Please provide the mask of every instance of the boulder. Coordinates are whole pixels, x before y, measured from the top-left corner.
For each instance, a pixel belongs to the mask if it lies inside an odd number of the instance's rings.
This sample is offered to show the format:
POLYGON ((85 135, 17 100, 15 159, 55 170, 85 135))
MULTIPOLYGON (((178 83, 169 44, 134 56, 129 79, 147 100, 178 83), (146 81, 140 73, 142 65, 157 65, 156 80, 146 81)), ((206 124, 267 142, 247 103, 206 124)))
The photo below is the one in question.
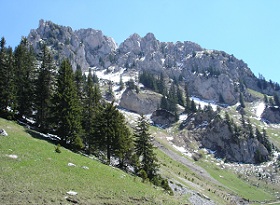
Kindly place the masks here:
POLYGON ((267 106, 264 110, 261 116, 261 118, 265 121, 269 123, 278 123, 276 124, 280 123, 280 108, 277 106, 267 106))
POLYGON ((8 136, 8 134, 4 129, 0 129, 0 135, 4 136, 8 136))
POLYGON ((164 109, 159 109, 155 111, 152 114, 151 119, 153 122, 153 123, 162 127, 168 127, 172 124, 176 122, 176 116, 170 112, 164 109))
POLYGON ((142 90, 138 93, 134 90, 130 89, 126 89, 122 95, 122 96, 120 100, 120 106, 131 111, 141 114, 149 114, 156 110, 159 107, 161 99, 161 95, 157 93, 147 90, 142 90))

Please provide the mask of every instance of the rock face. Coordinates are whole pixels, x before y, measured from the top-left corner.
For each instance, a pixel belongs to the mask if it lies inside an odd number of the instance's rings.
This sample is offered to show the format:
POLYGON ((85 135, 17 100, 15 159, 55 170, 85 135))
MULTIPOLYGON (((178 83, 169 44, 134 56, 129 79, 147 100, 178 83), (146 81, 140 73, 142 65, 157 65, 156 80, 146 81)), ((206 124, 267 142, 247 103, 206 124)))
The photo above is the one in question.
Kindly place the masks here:
POLYGON ((200 143, 202 147, 209 149, 215 152, 215 156, 226 160, 230 162, 253 163, 257 163, 260 156, 263 159, 268 159, 269 154, 267 150, 263 144, 259 142, 256 138, 249 138, 244 136, 237 138, 233 136, 229 129, 227 124, 224 120, 217 116, 213 118, 213 115, 208 113, 202 112, 201 113, 197 113, 190 116, 187 119, 181 126, 181 130, 185 126, 189 131, 200 143))
POLYGON ((152 114, 151 119, 153 122, 155 124, 165 128, 170 126, 171 125, 176 122, 176 116, 170 112, 166 110, 162 109, 159 109, 155 111, 152 114))
POLYGON ((261 118, 270 123, 280 123, 280 108, 277 106, 267 106, 261 116, 261 118))
MULTIPOLYGON (((245 100, 253 100, 245 88, 249 88, 260 91, 260 88, 257 86, 258 80, 244 62, 235 58, 234 56, 221 51, 203 49, 197 44, 189 41, 172 43, 173 42, 159 42, 151 32, 141 38, 138 34, 133 34, 123 42, 118 47, 112 38, 106 36, 100 31, 92 29, 81 29, 74 32, 70 27, 60 26, 48 21, 41 20, 37 29, 30 32, 28 38, 37 53, 40 53, 40 48, 44 43, 51 49, 56 61, 58 65, 63 58, 69 58, 74 69, 79 65, 84 71, 88 71, 88 67, 95 67, 98 69, 107 69, 111 67, 131 69, 135 69, 139 72, 146 70, 158 76, 163 73, 166 78, 178 79, 182 87, 187 82, 189 94, 208 100, 213 100, 231 105, 237 103, 239 99, 239 93, 242 92, 245 100)), ((267 94, 275 92, 267 89, 267 94)))
POLYGON ((147 90, 143 91, 138 92, 137 94, 135 90, 127 89, 126 90, 123 94, 120 100, 120 106, 126 109, 136 112, 140 114, 149 114, 156 110, 159 106, 160 105, 161 95, 147 90))
POLYGON ((35 30, 31 30, 30 34, 28 35, 28 39, 32 44, 35 50, 38 54, 42 45, 45 44, 50 48, 54 57, 58 63, 64 58, 69 58, 74 70, 78 65, 86 70, 90 67, 94 67, 95 66, 99 67, 110 66, 111 64, 108 56, 116 50, 117 46, 113 39, 109 37, 104 36, 102 32, 97 30, 91 29, 81 29, 77 31, 73 31, 71 27, 61 26, 53 23, 49 21, 40 20, 39 27, 35 30))

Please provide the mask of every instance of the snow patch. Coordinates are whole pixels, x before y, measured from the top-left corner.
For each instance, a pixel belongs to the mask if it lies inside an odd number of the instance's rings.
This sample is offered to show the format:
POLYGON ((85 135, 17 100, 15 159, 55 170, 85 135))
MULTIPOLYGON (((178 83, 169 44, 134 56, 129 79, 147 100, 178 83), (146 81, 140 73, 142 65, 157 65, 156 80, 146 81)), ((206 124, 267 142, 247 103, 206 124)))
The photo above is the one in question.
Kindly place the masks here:
POLYGON ((165 138, 169 141, 171 141, 175 138, 173 137, 167 137, 165 138))
POLYGON ((202 109, 206 106, 210 105, 213 109, 215 111, 217 110, 217 106, 218 106, 214 101, 204 100, 201 99, 197 97, 193 96, 189 98, 192 100, 197 104, 201 104, 200 105, 202 109))
POLYGON ((180 147, 173 144, 173 147, 177 149, 179 151, 183 153, 187 153, 187 151, 184 147, 180 147))
POLYGON ((262 119, 261 118, 261 116, 265 108, 265 103, 264 102, 260 102, 260 104, 259 102, 255 108, 255 112, 258 120, 262 119))
POLYGON ((182 122, 187 119, 188 115, 187 114, 183 114, 179 116, 179 121, 182 122))

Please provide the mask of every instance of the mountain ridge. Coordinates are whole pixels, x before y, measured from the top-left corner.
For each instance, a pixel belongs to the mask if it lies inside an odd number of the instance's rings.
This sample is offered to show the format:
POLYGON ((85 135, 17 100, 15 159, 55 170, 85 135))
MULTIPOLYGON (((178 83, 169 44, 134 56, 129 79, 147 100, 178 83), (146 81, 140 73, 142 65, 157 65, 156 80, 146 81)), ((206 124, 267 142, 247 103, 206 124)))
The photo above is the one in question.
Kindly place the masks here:
POLYGON ((179 42, 160 42, 152 33, 148 33, 143 37, 135 33, 131 35, 118 46, 111 37, 107 37, 100 30, 88 29, 81 29, 73 31, 71 27, 61 26, 48 21, 40 20, 38 29, 32 29, 27 38, 33 46, 36 53, 40 53, 40 48, 44 43, 50 48, 55 59, 58 65, 65 57, 69 59, 74 69, 81 67, 84 72, 88 71, 90 68, 107 69, 111 67, 117 68, 134 69, 140 72, 147 70, 156 75, 162 74, 167 78, 180 81, 179 84, 187 83, 191 94, 207 100, 211 100, 232 105, 237 103, 239 98, 239 94, 241 91, 247 101, 253 101, 252 96, 247 92, 246 87, 272 96, 274 92, 280 93, 269 86, 263 89, 258 86, 259 80, 250 69, 246 63, 223 51, 212 50, 204 49, 197 44, 189 41, 179 42))

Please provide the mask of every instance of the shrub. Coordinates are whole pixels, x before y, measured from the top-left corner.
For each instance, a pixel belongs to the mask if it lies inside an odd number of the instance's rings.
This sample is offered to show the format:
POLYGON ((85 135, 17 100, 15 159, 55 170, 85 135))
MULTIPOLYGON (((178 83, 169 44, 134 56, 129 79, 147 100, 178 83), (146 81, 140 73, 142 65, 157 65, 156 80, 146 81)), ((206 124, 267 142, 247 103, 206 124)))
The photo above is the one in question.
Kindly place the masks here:
POLYGON ((60 146, 61 148, 60 144, 57 144, 56 148, 55 146, 55 152, 57 153, 61 153, 60 146))

